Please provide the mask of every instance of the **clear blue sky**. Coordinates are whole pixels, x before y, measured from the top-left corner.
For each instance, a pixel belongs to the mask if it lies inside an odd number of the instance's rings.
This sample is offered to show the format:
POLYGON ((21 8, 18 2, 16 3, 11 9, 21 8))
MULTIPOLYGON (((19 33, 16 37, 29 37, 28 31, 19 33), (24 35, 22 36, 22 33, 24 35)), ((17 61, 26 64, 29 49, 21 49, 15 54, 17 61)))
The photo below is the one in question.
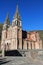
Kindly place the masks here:
POLYGON ((21 16, 22 24, 22 28, 25 30, 29 30, 27 31, 34 30, 43 30, 43 0, 0 0, 0 24, 2 22, 3 24, 6 17, 7 13, 9 13, 10 22, 12 22, 13 17, 15 13, 16 7, 17 3, 18 4, 19 10, 21 16))

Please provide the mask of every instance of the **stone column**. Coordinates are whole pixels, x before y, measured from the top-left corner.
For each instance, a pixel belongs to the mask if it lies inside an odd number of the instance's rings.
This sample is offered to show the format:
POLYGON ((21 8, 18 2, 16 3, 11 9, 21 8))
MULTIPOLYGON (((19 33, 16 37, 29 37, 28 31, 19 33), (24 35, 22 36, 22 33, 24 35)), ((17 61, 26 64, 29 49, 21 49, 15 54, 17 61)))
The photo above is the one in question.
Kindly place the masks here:
POLYGON ((22 49, 24 49, 24 41, 22 39, 22 49))
POLYGON ((23 40, 19 39, 19 48, 22 49, 22 41, 23 40))
POLYGON ((2 57, 4 57, 4 47, 2 50, 2 57))
POLYGON ((30 42, 31 46, 31 50, 32 48, 32 42, 30 42))
POLYGON ((34 50, 35 48, 35 41, 34 43, 34 50))
POLYGON ((25 39, 24 41, 24 49, 28 50, 27 49, 27 43, 25 39))
POLYGON ((28 41, 27 43, 27 51, 28 49, 28 41))
POLYGON ((39 49, 42 49, 42 40, 40 40, 39 43, 39 49))
POLYGON ((29 49, 31 49, 31 43, 29 41, 29 49))
POLYGON ((4 44, 3 43, 2 50, 2 56, 3 58, 5 56, 5 52, 4 54, 5 50, 4 44))
POLYGON ((33 40, 31 43, 30 41, 31 47, 31 49, 35 49, 35 42, 33 40))

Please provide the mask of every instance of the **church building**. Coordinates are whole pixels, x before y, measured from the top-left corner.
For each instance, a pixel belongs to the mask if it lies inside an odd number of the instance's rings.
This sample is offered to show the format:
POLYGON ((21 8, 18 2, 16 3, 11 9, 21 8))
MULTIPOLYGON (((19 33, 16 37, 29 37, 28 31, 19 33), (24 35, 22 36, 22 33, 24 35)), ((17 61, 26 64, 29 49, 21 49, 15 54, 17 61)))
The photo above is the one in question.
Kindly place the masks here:
MULTIPOLYGON (((32 49, 42 49, 42 40, 41 40, 38 32, 36 31, 29 32, 22 30, 22 23, 18 9, 18 5, 16 9, 15 16, 13 17, 12 24, 11 26, 10 23, 9 17, 8 14, 3 25, 2 36, 1 44, 1 48, 2 50, 4 45, 4 50, 13 50, 22 49, 20 50, 27 49, 25 50, 32 49)), ((25 20, 25 22, 26 22, 26 21, 25 20)))

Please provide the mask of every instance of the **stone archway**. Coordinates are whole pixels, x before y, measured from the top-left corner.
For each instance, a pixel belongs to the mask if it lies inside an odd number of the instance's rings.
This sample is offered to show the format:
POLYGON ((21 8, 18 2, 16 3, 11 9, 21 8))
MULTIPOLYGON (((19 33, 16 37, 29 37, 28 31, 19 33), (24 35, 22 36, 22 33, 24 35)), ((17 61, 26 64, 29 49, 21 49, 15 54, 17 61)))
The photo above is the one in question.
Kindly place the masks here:
POLYGON ((6 43, 5 46, 5 50, 10 50, 10 43, 6 43))

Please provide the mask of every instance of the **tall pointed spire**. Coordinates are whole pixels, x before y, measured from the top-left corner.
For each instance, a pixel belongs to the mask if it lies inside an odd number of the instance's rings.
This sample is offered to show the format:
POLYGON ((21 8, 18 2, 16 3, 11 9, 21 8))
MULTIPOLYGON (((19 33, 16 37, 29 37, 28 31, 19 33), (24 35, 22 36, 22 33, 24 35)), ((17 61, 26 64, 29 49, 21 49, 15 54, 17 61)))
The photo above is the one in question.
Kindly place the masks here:
POLYGON ((13 26, 20 26, 21 28, 21 18, 19 14, 18 7, 18 5, 17 5, 15 14, 13 18, 12 25, 13 26))
POLYGON ((3 26, 3 30, 7 29, 8 27, 9 29, 10 24, 9 17, 8 13, 7 15, 3 26))
POLYGON ((15 18, 20 19, 20 17, 18 9, 18 5, 17 5, 15 14, 14 18, 17 19, 15 18))
POLYGON ((9 16, 9 14, 7 14, 4 24, 10 25, 9 16))

